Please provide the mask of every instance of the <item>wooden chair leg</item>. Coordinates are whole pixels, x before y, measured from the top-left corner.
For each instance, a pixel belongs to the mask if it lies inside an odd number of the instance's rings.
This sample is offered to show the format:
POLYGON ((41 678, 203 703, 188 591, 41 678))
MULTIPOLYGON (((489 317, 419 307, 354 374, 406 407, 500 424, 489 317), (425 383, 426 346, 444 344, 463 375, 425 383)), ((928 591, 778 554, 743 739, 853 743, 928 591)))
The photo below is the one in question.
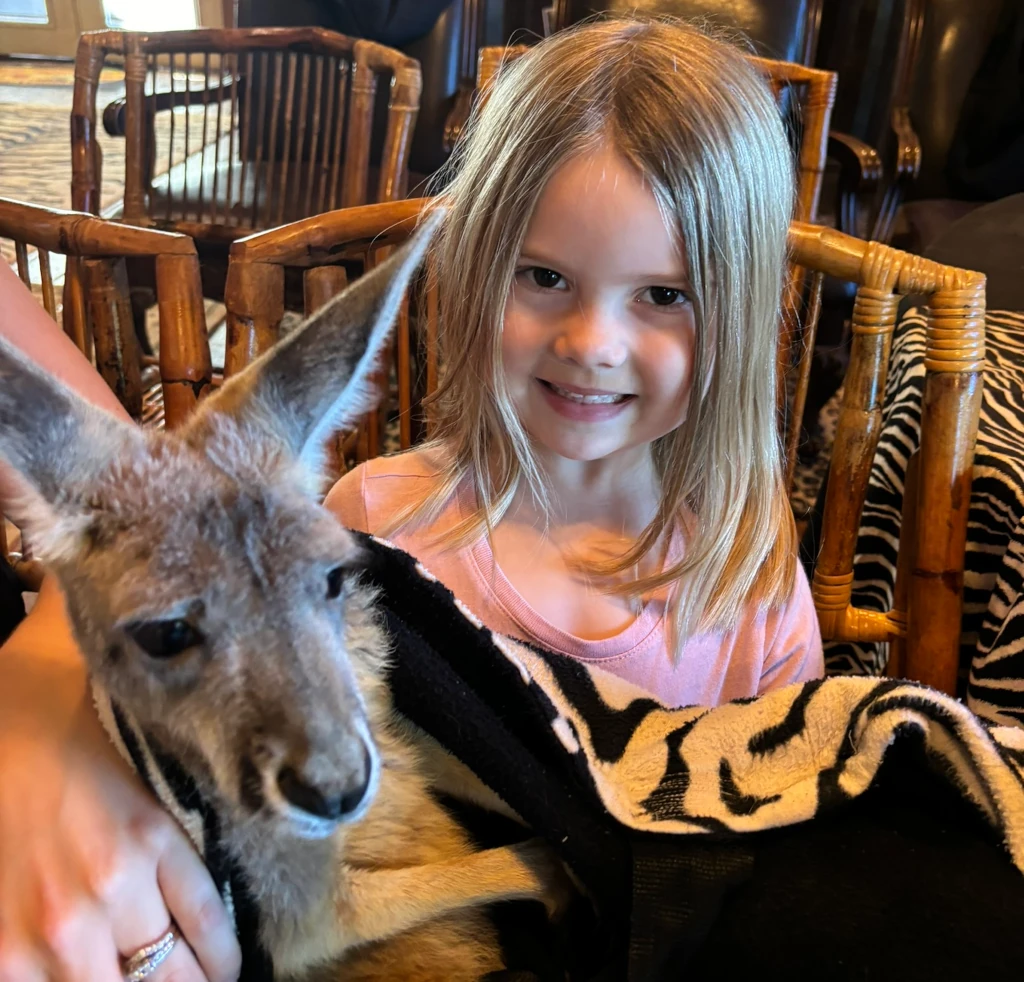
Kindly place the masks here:
POLYGON ((964 564, 974 456, 984 368, 984 283, 970 289, 936 291, 929 302, 925 362, 926 376, 923 402, 917 528, 917 549, 909 586, 906 668, 908 676, 951 694, 956 692, 959 664, 964 564), (948 522, 935 523, 933 515, 950 515, 948 522), (954 434, 954 439, 939 439, 941 433, 954 434))
POLYGON ((65 279, 63 293, 63 329, 90 362, 93 357, 92 338, 87 316, 81 269, 81 259, 69 255, 66 260, 65 279))

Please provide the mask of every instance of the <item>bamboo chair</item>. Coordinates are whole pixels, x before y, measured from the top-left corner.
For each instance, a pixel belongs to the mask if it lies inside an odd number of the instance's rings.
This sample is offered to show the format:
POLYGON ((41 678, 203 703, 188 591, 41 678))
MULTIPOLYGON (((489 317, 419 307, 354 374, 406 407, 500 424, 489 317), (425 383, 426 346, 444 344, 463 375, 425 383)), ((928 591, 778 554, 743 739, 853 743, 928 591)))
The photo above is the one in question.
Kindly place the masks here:
POLYGON ((822 524, 822 544, 811 584, 824 640, 890 643, 888 674, 919 680, 953 695, 958 673, 965 548, 975 442, 981 401, 984 358, 985 277, 980 274, 941 265, 873 242, 866 242, 829 229, 794 222, 790 235, 793 260, 804 268, 858 283, 851 325, 852 344, 834 445, 822 524), (861 514, 880 428, 890 347, 901 295, 918 294, 928 296, 924 387, 920 448, 908 467, 892 610, 885 613, 856 609, 851 604, 854 559, 861 514))
POLYGON ((96 213, 99 203, 99 152, 95 141, 97 85, 104 62, 113 56, 124 60, 126 96, 105 109, 104 126, 113 135, 123 135, 127 143, 123 222, 189 233, 197 241, 230 241, 256 231, 332 209, 405 197, 407 187, 409 145, 419 106, 421 78, 417 61, 382 45, 316 28, 234 28, 155 33, 108 31, 84 33, 79 41, 72 120, 73 166, 73 207, 96 213), (386 135, 379 168, 373 168, 369 150, 380 81, 387 87, 386 135), (166 173, 154 178, 157 150, 154 124, 159 113, 170 113, 170 141, 161 163, 166 173), (159 89, 167 65, 174 65, 167 92, 159 89), (197 134, 187 122, 201 111, 202 123, 197 134), (175 119, 180 120, 179 149, 174 138, 175 119))
MULTIPOLYGON (((204 297, 223 299, 229 242, 246 235, 335 208, 403 198, 407 193, 409 153, 422 90, 419 62, 387 47, 317 28, 231 28, 158 33, 104 31, 83 34, 78 46, 72 120, 72 204, 78 210, 99 213, 102 161, 96 137, 96 102, 100 72, 108 58, 124 60, 126 96, 106 107, 102 119, 107 132, 126 139, 124 197, 118 217, 127 224, 184 232, 195 240, 202 263, 204 297), (379 162, 371 156, 371 138, 377 124, 385 130, 379 162)), ((130 264, 136 321, 151 301, 151 270, 144 264, 130 264)))
MULTIPOLYGON (((0 238, 13 240, 19 276, 100 373, 130 415, 145 425, 177 425, 191 410, 213 380, 199 281, 198 259, 193 241, 183 235, 125 226, 82 213, 52 210, 0 197, 0 238), (161 337, 159 361, 145 366, 133 331, 125 265, 128 257, 147 257, 155 260, 161 337), (67 268, 77 268, 74 288, 65 290, 63 306, 57 303, 59 275, 51 265, 51 252, 64 256, 67 268)), ((9 556, 3 518, 0 514, 0 553, 8 557, 28 587, 38 583, 38 571, 19 556, 9 556)))
POLYGON ((185 235, 131 227, 78 212, 60 211, 0 198, 0 237, 14 240, 19 276, 31 290, 36 278, 44 307, 96 367, 132 417, 173 426, 184 419, 213 380, 199 281, 198 259, 194 243, 185 235), (128 258, 154 259, 159 305, 160 355, 154 366, 160 370, 148 393, 143 390, 143 362, 131 325, 125 264, 128 258), (67 270, 78 269, 74 289, 65 288, 62 310, 57 304, 50 252, 66 256, 67 270))
MULTIPOLYGON (((825 167, 832 107, 835 99, 837 80, 835 73, 806 67, 798 64, 750 56, 750 61, 764 73, 781 104, 788 91, 792 105, 797 106, 802 123, 797 158, 797 199, 794 216, 797 221, 815 222, 825 167)), ((778 361, 780 408, 783 425, 787 468, 785 477, 787 489, 791 487, 796 464, 800 424, 807 395, 816 328, 821 308, 822 278, 814 278, 806 292, 804 270, 797 264, 791 264, 787 287, 783 297, 778 361), (786 398, 792 391, 792 401, 786 398)), ((481 100, 485 100, 501 68, 530 50, 525 44, 507 47, 485 47, 480 50, 477 82, 481 100)))
MULTIPOLYGON (((981 397, 984 356, 984 276, 949 267, 826 228, 795 221, 789 230, 792 261, 811 274, 812 294, 826 274, 858 284, 852 322, 852 349, 832 456, 832 471, 824 509, 822 546, 811 589, 825 640, 890 642, 889 674, 918 680, 953 693, 957 678, 965 548, 972 468, 981 397), (880 431, 890 347, 901 294, 928 296, 927 344, 920 447, 908 471, 893 609, 883 614, 851 607, 854 553, 873 458, 880 431)), ((284 265, 303 267, 309 310, 338 290, 342 281, 336 266, 327 265, 339 252, 393 245, 409 234, 428 198, 346 210, 242 240, 233 246, 228 303, 237 369, 271 343, 283 312, 284 265)), ((403 449, 414 442, 415 390, 408 367, 413 347, 407 321, 402 321, 397 342, 400 419, 408 419, 399 443, 403 449)), ((426 394, 437 385, 436 310, 428 292, 425 335, 426 394)))
MULTIPOLYGON (((348 285, 347 265, 368 268, 384 251, 409 237, 428 198, 407 200, 338 210, 243 238, 232 245, 225 298, 227 317, 226 378, 244 367, 275 343, 290 298, 286 288, 286 271, 301 272, 303 313, 308 316, 348 285)), ((408 303, 400 313, 391 362, 383 368, 377 382, 386 388, 393 368, 398 404, 369 414, 357 432, 343 435, 330 446, 336 473, 342 472, 344 459, 364 460, 383 452, 387 411, 397 409, 399 449, 408 449, 425 433, 428 423, 422 410, 422 399, 436 389, 438 373, 436 353, 436 295, 427 290, 425 304, 413 317, 424 326, 421 339, 411 329, 408 303)))

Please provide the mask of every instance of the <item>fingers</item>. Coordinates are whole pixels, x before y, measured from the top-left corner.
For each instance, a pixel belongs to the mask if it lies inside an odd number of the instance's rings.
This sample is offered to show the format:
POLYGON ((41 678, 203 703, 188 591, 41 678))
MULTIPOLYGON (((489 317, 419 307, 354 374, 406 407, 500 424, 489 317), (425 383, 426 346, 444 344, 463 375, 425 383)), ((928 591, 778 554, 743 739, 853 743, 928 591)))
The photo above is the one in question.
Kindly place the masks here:
POLYGON ((34 960, 27 949, 20 949, 16 950, 0 935, 0 982, 48 982, 43 967, 34 960))
POLYGON ((117 952, 101 911, 97 907, 77 905, 73 910, 53 910, 42 921, 42 937, 31 945, 24 936, 19 943, 10 933, 6 936, 0 932, 0 982, 123 982, 117 952))
POLYGON ((189 946, 183 939, 179 939, 168 957, 147 980, 147 982, 208 982, 208 978, 201 968, 189 946))
POLYGON ((157 880, 167 907, 195 955, 209 982, 234 982, 238 979, 241 966, 241 954, 232 923, 207 869, 184 835, 175 835, 169 839, 160 857, 157 868, 157 880))
POLYGON ((107 922, 98 908, 91 906, 49 928, 44 939, 48 949, 53 954, 49 977, 67 982, 122 982, 119 958, 107 922))

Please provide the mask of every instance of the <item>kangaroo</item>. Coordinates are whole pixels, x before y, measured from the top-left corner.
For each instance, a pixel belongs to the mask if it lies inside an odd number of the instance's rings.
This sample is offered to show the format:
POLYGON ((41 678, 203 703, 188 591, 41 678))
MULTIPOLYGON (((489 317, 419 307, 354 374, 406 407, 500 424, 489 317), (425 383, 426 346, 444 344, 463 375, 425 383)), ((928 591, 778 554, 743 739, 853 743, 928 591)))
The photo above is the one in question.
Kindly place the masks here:
POLYGON ((374 613, 374 594, 359 582, 360 553, 356 542, 316 500, 318 452, 328 431, 357 421, 375 401, 370 376, 439 216, 433 214, 410 241, 215 393, 176 432, 149 432, 114 418, 85 401, 0 341, 0 454, 24 480, 27 535, 64 590, 72 629, 94 679, 184 766, 220 817, 224 846, 242 868, 260 912, 261 937, 279 979, 471 980, 502 967, 496 936, 480 906, 503 899, 534 898, 559 907, 566 872, 537 841, 480 851, 432 796, 427 763, 440 749, 393 713, 384 677, 389 645, 374 613))

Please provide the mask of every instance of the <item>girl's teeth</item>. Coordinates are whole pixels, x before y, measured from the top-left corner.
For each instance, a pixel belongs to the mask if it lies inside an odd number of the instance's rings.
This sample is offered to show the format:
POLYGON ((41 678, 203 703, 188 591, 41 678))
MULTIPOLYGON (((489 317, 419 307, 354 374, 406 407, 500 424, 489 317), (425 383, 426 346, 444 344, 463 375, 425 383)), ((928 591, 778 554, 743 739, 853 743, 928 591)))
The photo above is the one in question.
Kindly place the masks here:
POLYGON ((549 383, 552 389, 560 396, 574 402, 582 404, 611 404, 619 402, 626 398, 625 395, 620 394, 598 395, 584 395, 561 388, 553 383, 549 383))

